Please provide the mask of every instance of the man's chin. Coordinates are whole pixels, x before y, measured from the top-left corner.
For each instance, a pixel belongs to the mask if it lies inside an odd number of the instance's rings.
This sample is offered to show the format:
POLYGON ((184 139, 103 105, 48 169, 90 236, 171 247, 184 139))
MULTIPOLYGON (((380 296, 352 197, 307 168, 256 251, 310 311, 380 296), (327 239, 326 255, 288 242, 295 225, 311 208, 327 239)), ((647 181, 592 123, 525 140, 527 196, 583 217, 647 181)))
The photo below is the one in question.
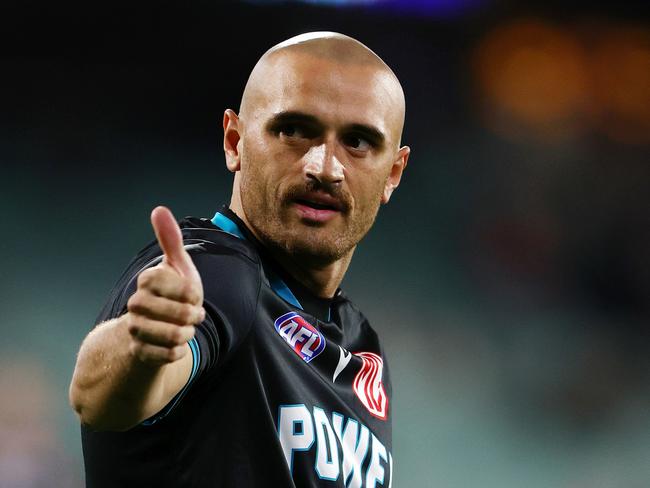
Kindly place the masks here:
POLYGON ((273 225, 269 225, 268 221, 259 226, 255 226, 255 233, 265 246, 273 251, 283 254, 292 259, 317 265, 325 265, 337 261, 348 254, 352 246, 346 244, 345 240, 340 237, 344 235, 342 226, 335 222, 311 222, 285 214, 273 225))
POLYGON ((281 246, 286 253, 294 259, 312 263, 325 264, 330 264, 339 260, 348 253, 349 249, 332 239, 330 234, 328 237, 323 236, 321 232, 311 230, 307 230, 304 235, 298 236, 292 236, 295 238, 285 239, 281 246))

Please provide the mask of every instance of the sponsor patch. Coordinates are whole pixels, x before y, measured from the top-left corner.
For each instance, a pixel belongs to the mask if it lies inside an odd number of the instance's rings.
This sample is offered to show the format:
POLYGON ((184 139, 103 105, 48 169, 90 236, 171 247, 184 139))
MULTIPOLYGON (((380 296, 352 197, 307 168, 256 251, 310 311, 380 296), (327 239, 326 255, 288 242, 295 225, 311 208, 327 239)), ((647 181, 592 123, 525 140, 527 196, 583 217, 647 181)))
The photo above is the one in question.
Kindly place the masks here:
POLYGON ((295 312, 288 312, 275 320, 274 327, 279 334, 305 362, 309 362, 321 353, 325 348, 326 342, 325 338, 314 326, 309 323, 301 316, 295 312))
POLYGON ((387 418, 388 400, 382 383, 383 367, 383 360, 379 355, 369 352, 356 352, 354 355, 361 358, 363 362, 362 367, 355 377, 353 384, 353 388, 357 396, 364 406, 369 410, 371 414, 383 420, 387 418))

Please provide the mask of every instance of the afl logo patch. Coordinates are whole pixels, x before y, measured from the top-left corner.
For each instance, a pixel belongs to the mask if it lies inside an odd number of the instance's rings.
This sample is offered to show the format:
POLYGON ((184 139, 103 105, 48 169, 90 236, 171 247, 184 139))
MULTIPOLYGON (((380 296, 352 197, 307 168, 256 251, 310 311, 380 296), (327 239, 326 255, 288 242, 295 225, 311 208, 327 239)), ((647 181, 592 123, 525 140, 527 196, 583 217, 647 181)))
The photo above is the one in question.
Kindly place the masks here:
POLYGON ((388 400, 382 383, 383 367, 383 360, 379 355, 369 352, 358 352, 353 354, 362 359, 363 364, 360 370, 355 377, 353 384, 353 388, 358 398, 373 416, 374 416, 386 421, 388 405, 388 400))
POLYGON ((326 342, 325 338, 319 331, 296 312, 290 312, 281 316, 275 320, 274 326, 279 335, 291 346, 295 353, 299 355, 305 362, 309 362, 321 353, 325 348, 326 342))

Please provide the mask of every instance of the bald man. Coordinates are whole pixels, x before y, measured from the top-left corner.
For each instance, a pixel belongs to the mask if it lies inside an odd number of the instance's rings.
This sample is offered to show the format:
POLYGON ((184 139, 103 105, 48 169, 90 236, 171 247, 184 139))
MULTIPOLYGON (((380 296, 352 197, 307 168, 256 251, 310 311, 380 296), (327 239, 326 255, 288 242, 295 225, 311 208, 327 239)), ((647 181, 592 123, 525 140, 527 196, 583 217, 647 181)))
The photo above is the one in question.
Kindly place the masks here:
POLYGON ((140 251, 115 286, 92 331, 81 345, 70 389, 70 400, 80 419, 88 487, 307 487, 316 486, 375 487, 392 485, 390 375, 377 334, 339 288, 356 246, 374 223, 380 204, 387 204, 407 164, 409 148, 400 146, 405 107, 402 88, 390 68, 366 46, 345 35, 324 32, 299 35, 268 50, 254 67, 244 91, 239 113, 226 109, 223 120, 225 163, 234 176, 231 204, 220 209, 212 219, 188 218, 178 223, 166 207, 156 207, 150 218, 157 239, 140 251))

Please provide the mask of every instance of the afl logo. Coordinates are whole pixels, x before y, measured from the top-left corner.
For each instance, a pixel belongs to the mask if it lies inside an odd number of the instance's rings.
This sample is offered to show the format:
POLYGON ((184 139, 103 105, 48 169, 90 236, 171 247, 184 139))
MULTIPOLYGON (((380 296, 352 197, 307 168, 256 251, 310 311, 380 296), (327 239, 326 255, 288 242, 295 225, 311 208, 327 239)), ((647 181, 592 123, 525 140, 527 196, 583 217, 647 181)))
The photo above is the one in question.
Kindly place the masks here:
POLYGON ((362 359, 363 363, 361 369, 357 374, 353 383, 353 388, 358 398, 373 416, 374 416, 386 421, 388 405, 387 397, 382 383, 383 367, 383 360, 379 355, 369 352, 358 352, 353 355, 362 359))
POLYGON ((277 332, 305 362, 309 362, 321 353, 325 348, 326 341, 324 336, 313 326, 302 317, 295 312, 289 312, 276 319, 274 325, 277 332))

